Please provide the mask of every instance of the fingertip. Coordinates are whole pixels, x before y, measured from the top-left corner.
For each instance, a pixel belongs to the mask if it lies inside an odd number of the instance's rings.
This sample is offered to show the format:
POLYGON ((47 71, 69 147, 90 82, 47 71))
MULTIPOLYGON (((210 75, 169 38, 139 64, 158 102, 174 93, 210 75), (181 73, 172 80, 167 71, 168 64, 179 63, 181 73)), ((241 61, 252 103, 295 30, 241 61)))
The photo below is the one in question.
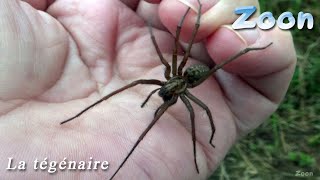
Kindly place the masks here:
MULTIPOLYGON (((187 9, 187 6, 186 6, 181 3, 177 1, 166 1, 162 3, 161 3, 159 7, 159 12, 160 20, 169 31, 171 34, 175 35, 176 29, 177 31, 177 26, 181 18, 187 9)), ((188 23, 190 20, 190 12, 186 17, 184 22, 182 26, 181 35, 180 33, 180 37, 184 42, 186 39, 186 34, 190 33, 189 29, 187 32, 186 26, 190 23, 188 23)))
POLYGON ((145 1, 141 1, 138 6, 136 11, 139 16, 146 22, 150 23, 151 26, 156 28, 159 29, 164 30, 167 28, 165 28, 160 20, 158 12, 159 6, 159 4, 155 4, 146 2, 145 1))
MULTIPOLYGON (((187 42, 190 40, 192 33, 193 29, 194 30, 197 18, 199 5, 197 1, 193 1, 175 0, 176 1, 169 0, 165 0, 160 4, 159 11, 159 15, 162 22, 173 35, 175 36, 177 28, 177 26, 186 12, 190 6, 191 10, 186 16, 183 23, 181 30, 180 36, 180 40, 187 42)), ((197 36, 195 40, 196 42, 200 40, 201 38, 205 36, 201 36, 201 21, 200 24, 200 28, 198 31, 197 36)))

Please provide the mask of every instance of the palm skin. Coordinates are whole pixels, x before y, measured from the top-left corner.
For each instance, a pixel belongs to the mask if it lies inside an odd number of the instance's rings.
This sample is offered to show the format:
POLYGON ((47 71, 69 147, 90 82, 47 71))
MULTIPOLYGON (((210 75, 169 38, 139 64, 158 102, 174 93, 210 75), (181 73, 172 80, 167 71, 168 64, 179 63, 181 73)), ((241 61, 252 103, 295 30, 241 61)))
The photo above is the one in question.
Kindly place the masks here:
MULTIPOLYGON (((111 176, 142 132, 152 119, 154 111, 162 102, 161 97, 153 96, 145 108, 140 108, 141 103, 156 86, 142 85, 132 88, 117 95, 95 107, 80 117, 62 126, 60 122, 72 116, 101 97, 116 89, 137 79, 155 79, 164 80, 164 69, 158 58, 143 20, 121 2, 114 0, 110 1, 96 0, 92 1, 60 0, 50 5, 46 12, 52 17, 43 12, 37 11, 26 3, 19 1, 0 1, 2 27, 6 27, 1 32, 1 61, 5 70, 1 71, 0 82, 5 85, 0 91, 0 141, 3 145, 0 152, 2 174, 5 179, 22 178, 34 179, 39 177, 60 178, 102 179, 111 176), (33 163, 34 159, 43 160, 46 156, 49 160, 62 161, 65 156, 68 160, 87 161, 91 156, 95 160, 110 162, 110 168, 106 171, 60 172, 50 176, 47 171, 33 171, 33 163), (16 163, 19 159, 27 162, 27 171, 13 173, 6 170, 8 157, 13 157, 16 163), (7 17, 15 18, 15 21, 7 17)), ((293 72, 295 61, 295 56, 290 35, 276 30, 269 33, 281 40, 265 52, 256 52, 244 57, 229 65, 215 77, 211 77, 199 86, 190 91, 210 108, 215 122, 216 132, 213 142, 216 148, 210 147, 209 140, 211 131, 208 118, 203 110, 194 104, 196 115, 197 157, 200 173, 196 173, 193 161, 193 157, 189 113, 180 100, 166 112, 143 140, 116 177, 116 179, 188 179, 204 179, 212 173, 229 149, 239 137, 256 127, 273 112, 284 95, 293 72), (285 47, 289 57, 284 58, 281 53, 285 47), (273 84, 275 88, 265 87, 268 83, 273 84), (241 77, 228 73, 228 71, 242 75, 241 77), (264 55, 257 63, 253 60, 264 55), (252 67, 248 63, 255 63, 252 67), (258 70, 251 67, 262 68, 258 70)), ((200 28, 199 35, 208 38, 205 46, 211 57, 219 62, 234 54, 245 47, 235 36, 231 36, 234 40, 227 52, 220 42, 231 42, 224 37, 231 31, 222 28, 213 33, 205 35, 200 28)), ((170 60, 174 40, 168 32, 154 30, 155 35, 161 50, 165 55, 166 59, 170 60)), ((41 10, 43 4, 39 2, 27 1, 41 10)), ((177 23, 163 21, 170 30, 177 23)), ((191 18, 187 18, 186 25, 194 24, 191 18)), ((191 59, 187 65, 198 63, 196 59, 191 59)), ((262 39, 261 44, 265 45, 267 40, 262 39)), ((160 18, 166 15, 160 13, 160 18)))

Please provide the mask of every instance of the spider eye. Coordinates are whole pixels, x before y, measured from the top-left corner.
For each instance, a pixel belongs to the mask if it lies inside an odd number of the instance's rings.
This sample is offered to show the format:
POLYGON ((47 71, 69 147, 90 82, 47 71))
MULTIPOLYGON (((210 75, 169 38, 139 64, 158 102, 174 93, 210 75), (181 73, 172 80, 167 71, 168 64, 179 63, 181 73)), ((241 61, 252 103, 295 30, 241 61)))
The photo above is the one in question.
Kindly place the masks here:
POLYGON ((208 73, 210 70, 208 66, 201 64, 196 64, 198 65, 193 65, 187 68, 183 75, 186 79, 189 87, 193 87, 193 83, 194 84, 208 73))

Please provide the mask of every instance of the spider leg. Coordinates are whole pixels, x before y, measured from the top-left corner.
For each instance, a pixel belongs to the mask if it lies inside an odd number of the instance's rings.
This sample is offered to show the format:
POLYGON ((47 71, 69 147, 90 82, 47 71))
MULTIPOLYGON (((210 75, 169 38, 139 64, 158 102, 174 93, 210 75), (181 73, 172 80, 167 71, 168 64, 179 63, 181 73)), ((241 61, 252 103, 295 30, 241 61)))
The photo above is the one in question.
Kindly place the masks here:
POLYGON ((186 51, 184 55, 183 59, 178 68, 178 75, 182 75, 182 71, 187 62, 187 61, 189 57, 192 46, 197 33, 200 26, 201 11, 202 5, 200 2, 200 0, 198 0, 199 7, 198 9, 198 13, 196 22, 195 27, 193 30, 190 42, 189 43, 186 51))
POLYGON ((143 80, 138 80, 134 81, 131 83, 125 86, 110 93, 102 98, 91 105, 87 107, 80 112, 74 116, 66 120, 61 122, 60 124, 63 124, 68 122, 78 117, 88 110, 95 106, 96 105, 119 93, 127 89, 135 86, 139 84, 150 84, 162 86, 164 83, 158 80, 154 79, 141 79, 143 80))
POLYGON ((162 106, 158 107, 156 111, 154 113, 154 117, 156 117, 156 116, 161 108, 161 107, 162 106))
POLYGON ((199 106, 205 110, 209 118, 212 132, 211 135, 209 142, 211 146, 215 148, 215 147, 212 142, 214 135, 215 131, 215 127, 211 112, 209 108, 200 100, 189 92, 187 89, 185 92, 186 96, 190 99, 195 103, 199 105, 199 106))
POLYGON ((190 102, 185 96, 184 94, 181 94, 180 97, 183 102, 186 106, 188 110, 190 113, 191 124, 192 130, 192 135, 193 147, 194 157, 194 161, 197 173, 199 174, 199 171, 196 158, 196 141, 195 126, 195 122, 194 118, 195 116, 193 108, 190 102))
POLYGON ((163 65, 166 67, 164 77, 165 75, 165 77, 168 81, 170 78, 171 67, 170 66, 163 56, 157 43, 151 27, 150 22, 148 24, 148 28, 150 33, 151 39, 153 43, 159 57, 163 65))
POLYGON ((206 76, 202 77, 199 81, 195 83, 193 87, 197 86, 207 79, 209 77, 219 69, 221 68, 227 64, 235 60, 239 57, 251 51, 263 50, 267 48, 273 44, 272 42, 267 45, 263 47, 248 47, 242 50, 221 63, 214 66, 209 72, 206 76))
MULTIPOLYGON (((154 114, 154 118, 156 116, 161 109, 163 107, 159 106, 161 107, 158 107, 154 114)), ((173 104, 177 102, 178 99, 176 98, 175 102, 173 102, 173 104)))
POLYGON ((156 88, 158 89, 153 90, 148 96, 143 103, 142 102, 141 108, 143 108, 151 97, 151 96, 159 90, 160 90, 160 88, 156 88))
POLYGON ((128 159, 135 149, 145 136, 148 132, 162 115, 163 115, 166 110, 177 101, 177 97, 178 96, 174 97, 170 100, 166 102, 163 103, 160 107, 159 113, 157 113, 157 114, 152 121, 143 132, 140 136, 139 138, 134 145, 128 154, 122 162, 118 168, 115 172, 110 179, 111 180, 112 180, 128 159))
POLYGON ((172 64, 172 75, 175 76, 176 76, 177 72, 177 59, 179 44, 179 39, 182 26, 183 23, 186 16, 190 10, 190 7, 189 7, 181 19, 177 27, 175 39, 175 46, 173 51, 172 64))

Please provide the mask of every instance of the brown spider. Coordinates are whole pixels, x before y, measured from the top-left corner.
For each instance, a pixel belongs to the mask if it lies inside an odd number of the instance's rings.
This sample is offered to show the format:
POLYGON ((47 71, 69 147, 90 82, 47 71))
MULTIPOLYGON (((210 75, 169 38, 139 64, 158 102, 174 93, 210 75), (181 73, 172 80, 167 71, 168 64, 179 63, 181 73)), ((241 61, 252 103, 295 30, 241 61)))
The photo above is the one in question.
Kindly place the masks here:
POLYGON ((68 122, 78 117, 91 108, 113 96, 127 89, 140 84, 147 84, 158 85, 161 87, 152 91, 147 97, 140 107, 143 108, 153 94, 159 91, 159 96, 163 98, 164 103, 155 111, 153 120, 152 121, 143 132, 121 164, 110 179, 113 179, 141 141, 152 127, 168 108, 177 102, 178 98, 180 97, 190 113, 192 132, 193 150, 195 167, 198 174, 199 171, 196 159, 196 136, 195 131, 194 110, 188 98, 205 110, 209 118, 212 131, 209 143, 214 147, 215 147, 212 142, 215 131, 215 127, 211 113, 208 107, 196 97, 189 92, 187 88, 192 88, 198 86, 220 68, 234 60, 240 56, 245 54, 250 51, 257 50, 261 50, 265 49, 273 43, 271 43, 264 47, 246 48, 235 55, 226 60, 221 63, 216 65, 211 69, 205 65, 198 64, 188 67, 184 72, 182 71, 189 57, 192 46, 198 30, 200 26, 201 10, 202 5, 199 0, 198 1, 199 6, 198 10, 196 23, 192 33, 191 39, 184 55, 183 59, 178 68, 177 67, 177 53, 179 45, 179 38, 182 25, 186 16, 190 10, 189 7, 181 19, 177 27, 175 39, 175 45, 172 58, 172 69, 168 62, 164 58, 157 44, 150 25, 148 26, 152 41, 159 57, 162 63, 165 67, 164 75, 167 81, 165 82, 155 79, 143 79, 137 80, 123 87, 112 92, 84 109, 74 116, 60 123, 63 124, 68 122), (170 75, 172 72, 172 78, 170 75))

